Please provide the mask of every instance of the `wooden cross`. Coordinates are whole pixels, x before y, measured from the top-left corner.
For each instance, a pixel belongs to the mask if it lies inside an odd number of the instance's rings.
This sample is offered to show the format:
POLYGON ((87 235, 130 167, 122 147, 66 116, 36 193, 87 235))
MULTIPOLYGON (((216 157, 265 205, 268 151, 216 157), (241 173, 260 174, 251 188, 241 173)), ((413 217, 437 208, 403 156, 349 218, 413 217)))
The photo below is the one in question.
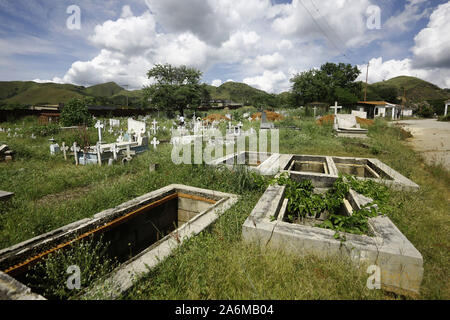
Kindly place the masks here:
POLYGON ((151 143, 156 151, 156 146, 160 144, 160 142, 156 139, 158 138, 154 137, 151 143))
POLYGON ((341 106, 336 105, 338 104, 336 100, 335 105, 336 106, 331 106, 330 109, 334 109, 335 111, 335 115, 337 115, 338 111, 338 109, 340 109, 343 107, 341 106))
POLYGON ((118 144, 114 143, 111 148, 112 149, 110 149, 113 154, 114 161, 115 160, 117 160, 117 156, 120 151, 120 148, 116 145, 118 144))
POLYGON ((101 130, 101 129, 105 127, 104 126, 101 122, 99 119, 95 125, 95 128, 99 129, 98 130, 99 139, 100 143, 102 141, 101 130))
POLYGON ((62 146, 61 149, 62 149, 65 161, 67 161, 67 150, 69 150, 69 147, 65 145, 65 142, 62 142, 62 146))
POLYGON ((155 118, 152 123, 153 126, 152 127, 153 134, 157 135, 156 134, 157 130, 157 125, 158 123, 155 118))
POLYGON ((75 141, 72 147, 71 146, 71 151, 75 152, 74 153, 76 165, 78 166, 79 162, 78 164, 78 151, 80 151, 80 149, 81 148, 77 147, 77 143, 75 141))

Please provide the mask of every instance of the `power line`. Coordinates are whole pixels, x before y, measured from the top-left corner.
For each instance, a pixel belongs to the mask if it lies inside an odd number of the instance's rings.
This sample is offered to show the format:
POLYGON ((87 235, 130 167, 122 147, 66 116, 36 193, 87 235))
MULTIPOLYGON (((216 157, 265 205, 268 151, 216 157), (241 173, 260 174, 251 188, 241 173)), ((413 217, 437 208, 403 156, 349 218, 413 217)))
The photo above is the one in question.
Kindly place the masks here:
POLYGON ((313 21, 323 34, 335 48, 335 49, 351 63, 353 63, 347 55, 341 51, 331 38, 328 35, 318 23, 314 17, 308 9, 304 4, 302 0, 299 0, 300 3, 311 17, 313 21))

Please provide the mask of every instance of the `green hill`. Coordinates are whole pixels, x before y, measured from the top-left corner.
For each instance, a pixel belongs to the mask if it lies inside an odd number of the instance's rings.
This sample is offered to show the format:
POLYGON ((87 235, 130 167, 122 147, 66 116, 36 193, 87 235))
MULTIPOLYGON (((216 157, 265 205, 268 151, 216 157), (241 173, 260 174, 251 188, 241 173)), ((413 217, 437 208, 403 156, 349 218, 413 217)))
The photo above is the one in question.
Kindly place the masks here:
MULTIPOLYGON (((113 82, 86 87, 69 84, 43 83, 38 83, 30 81, 0 81, 0 105, 14 105, 23 104, 28 105, 65 103, 74 98, 93 97, 97 105, 118 105, 123 106, 128 102, 129 106, 142 106, 143 90, 136 90, 132 91, 126 90, 113 82)), ((402 76, 369 85, 367 100, 383 100, 400 103, 404 88, 406 92, 406 96, 408 103, 427 101, 441 109, 444 100, 450 99, 450 89, 442 89, 426 81, 413 77, 402 76)), ((245 104, 263 104, 278 105, 289 98, 287 92, 277 95, 269 94, 243 83, 227 82, 218 87, 206 85, 212 99, 230 100, 234 102, 245 104)), ((362 91, 361 99, 365 96, 362 91)))
POLYGON ((243 104, 250 103, 259 97, 266 97, 270 95, 264 91, 254 88, 248 85, 243 83, 233 82, 227 82, 218 87, 210 86, 208 84, 207 88, 210 93, 212 99, 233 100, 231 101, 241 103, 243 104))
POLYGON ((4 103, 11 104, 57 104, 60 102, 66 102, 73 98, 81 98, 86 95, 84 87, 67 84, 44 83, 26 82, 0 82, 0 98, 4 103))
POLYGON ((85 91, 88 95, 96 97, 110 97, 115 95, 125 90, 114 82, 109 82, 107 83, 92 86, 87 88, 85 91))
POLYGON ((368 86, 368 100, 387 99, 382 95, 392 93, 396 93, 396 94, 400 102, 405 90, 405 94, 407 101, 411 102, 432 101, 447 100, 450 96, 449 92, 433 84, 415 77, 404 76, 400 76, 389 80, 388 80, 372 84, 368 86))

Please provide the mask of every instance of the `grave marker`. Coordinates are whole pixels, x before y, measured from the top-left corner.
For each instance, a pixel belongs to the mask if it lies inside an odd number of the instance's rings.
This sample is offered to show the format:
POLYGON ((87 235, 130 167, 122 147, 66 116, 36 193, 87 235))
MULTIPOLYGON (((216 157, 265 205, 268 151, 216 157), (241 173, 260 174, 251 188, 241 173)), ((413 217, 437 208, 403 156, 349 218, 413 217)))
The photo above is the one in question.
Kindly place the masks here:
POLYGON ((95 128, 99 129, 98 130, 99 142, 103 141, 102 140, 101 131, 101 129, 105 127, 104 126, 101 122, 99 119, 95 125, 95 128))
POLYGON ((338 110, 343 108, 341 107, 343 106, 338 106, 337 100, 335 103, 335 106, 331 106, 330 109, 334 109, 335 111, 335 115, 339 114, 338 113, 338 110))

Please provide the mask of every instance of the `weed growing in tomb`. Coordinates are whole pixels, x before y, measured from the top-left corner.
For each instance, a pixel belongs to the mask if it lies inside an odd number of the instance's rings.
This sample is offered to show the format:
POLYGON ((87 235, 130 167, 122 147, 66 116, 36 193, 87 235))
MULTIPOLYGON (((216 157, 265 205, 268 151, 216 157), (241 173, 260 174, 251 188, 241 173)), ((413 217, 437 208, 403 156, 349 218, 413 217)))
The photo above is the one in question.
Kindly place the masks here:
MULTIPOLYGON (((275 181, 280 185, 286 185, 286 198, 289 200, 287 208, 288 213, 287 216, 288 221, 292 223, 298 222, 307 217, 318 219, 323 213, 327 217, 323 222, 316 225, 318 227, 334 230, 338 232, 344 232, 361 235, 369 233, 368 219, 387 212, 390 212, 390 208, 387 204, 390 196, 389 189, 370 180, 358 180, 352 176, 342 175, 337 179, 332 188, 324 194, 320 194, 314 193, 314 188, 310 180, 305 180, 298 182, 291 180, 287 174, 283 174, 275 181), (344 200, 350 189, 373 199, 374 201, 362 209, 355 212, 349 217, 340 213, 340 208, 344 204, 344 200)), ((338 233, 335 237, 339 237, 338 233)))
POLYGON ((108 244, 103 242, 101 238, 97 240, 90 237, 90 239, 74 243, 69 248, 52 253, 44 260, 33 266, 26 276, 26 283, 33 291, 38 292, 49 299, 70 299, 77 298, 84 294, 88 288, 101 278, 107 275, 117 266, 117 262, 111 259, 107 255, 108 244), (68 285, 68 280, 70 276, 67 270, 75 270, 79 270, 79 285, 78 289, 68 285))

